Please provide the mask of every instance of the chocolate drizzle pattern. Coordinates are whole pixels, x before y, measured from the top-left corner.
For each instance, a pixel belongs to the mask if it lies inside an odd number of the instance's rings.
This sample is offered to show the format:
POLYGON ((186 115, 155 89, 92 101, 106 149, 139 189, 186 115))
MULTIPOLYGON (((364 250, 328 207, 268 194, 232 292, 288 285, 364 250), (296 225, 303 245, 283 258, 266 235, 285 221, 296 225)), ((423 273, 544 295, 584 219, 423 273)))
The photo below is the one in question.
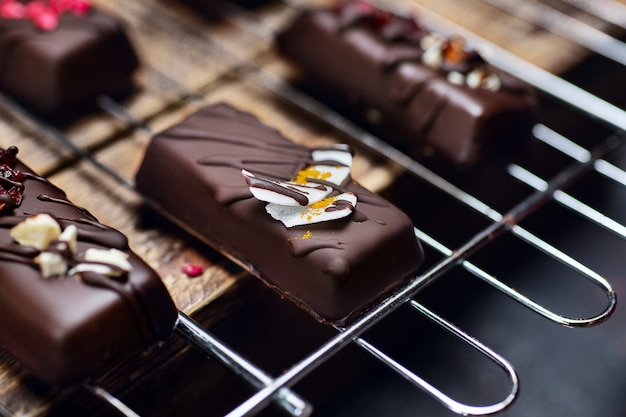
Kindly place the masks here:
MULTIPOLYGON (((15 206, 12 212, 5 212, 0 215, 0 279, 5 290, 0 295, 0 306, 6 319, 0 316, 0 342, 39 377, 52 383, 70 383, 91 375, 107 363, 137 348, 146 348, 170 334, 176 319, 176 309, 167 291, 156 274, 129 249, 127 239, 122 233, 100 223, 86 210, 68 201, 64 192, 17 161, 4 158, 3 162, 12 164, 8 167, 24 175, 24 194, 21 204, 15 206), (116 249, 128 254, 132 269, 114 277, 91 272, 78 272, 73 275, 57 275, 44 279, 37 258, 41 252, 35 248, 17 243, 9 234, 12 228, 35 215, 43 213, 51 215, 64 230, 71 225, 77 227, 77 250, 75 254, 68 250, 67 242, 53 241, 46 251, 72 257, 71 264, 100 264, 100 261, 87 261, 84 255, 87 249, 116 249), (32 316, 35 311, 41 311, 40 315, 32 316)), ((113 265, 105 264, 115 270, 113 265)))
POLYGON ((321 239, 310 237, 311 238, 290 239, 290 252, 297 257, 302 257, 316 250, 323 249, 329 249, 329 248, 342 250, 343 246, 349 244, 349 242, 333 239, 321 239))
MULTIPOLYGON (((356 29, 364 27, 374 32, 386 43, 405 46, 401 48, 389 48, 383 62, 383 68, 387 73, 397 69, 403 63, 416 63, 423 65, 425 50, 423 46, 426 42, 427 37, 432 37, 434 42, 441 43, 436 47, 441 49, 441 61, 431 67, 441 74, 447 76, 452 72, 457 72, 466 76, 473 71, 482 71, 484 78, 488 75, 499 76, 499 71, 488 63, 477 51, 466 47, 463 39, 457 36, 445 39, 426 28, 415 19, 397 15, 374 7, 364 1, 357 0, 353 2, 347 2, 339 10, 341 25, 338 32, 348 32, 352 29, 356 29)), ((393 89, 389 94, 402 106, 407 106, 435 77, 431 76, 426 78, 422 81, 404 88, 402 94, 393 89)), ((504 88, 516 90, 521 86, 508 84, 504 88)), ((427 122, 422 134, 428 134, 428 126, 432 124, 427 122)), ((439 112, 433 112, 434 119, 439 112)))
MULTIPOLYGON (((127 272, 122 275, 122 280, 90 272, 81 275, 78 281, 87 285, 110 290, 118 293, 133 312, 133 318, 138 321, 137 328, 145 346, 149 346, 155 338, 154 330, 149 322, 155 320, 146 315, 146 311, 142 306, 141 298, 137 290, 129 280, 127 272)), ((76 221, 69 219, 58 218, 59 223, 65 228, 72 223, 78 228, 78 241, 87 242, 105 248, 113 248, 124 251, 128 246, 126 237, 120 232, 89 219, 80 219, 76 221)), ((30 247, 13 244, 9 246, 0 246, 0 258, 4 261, 22 263, 38 269, 39 265, 33 260, 41 252, 30 247)), ((65 198, 53 197, 46 194, 37 195, 38 200, 67 206, 79 210, 90 218, 95 219, 88 211, 75 205, 65 198)), ((0 228, 9 229, 31 216, 17 215, 5 215, 0 218, 0 228)), ((27 178, 35 178, 39 181, 46 181, 41 177, 28 174, 27 178)), ((78 257, 75 262, 90 263, 78 257)), ((56 279, 68 279, 72 277, 56 277, 56 279)), ((54 208, 50 206, 50 211, 55 212, 54 208)))
POLYGON ((434 33, 412 17, 400 16, 375 7, 363 0, 349 0, 334 8, 306 10, 284 31, 277 36, 277 44, 282 53, 299 67, 309 83, 326 94, 322 99, 341 104, 360 121, 365 121, 384 137, 396 145, 419 156, 425 146, 434 149, 447 159, 462 166, 476 164, 484 152, 493 151, 490 147, 517 153, 531 137, 531 129, 536 119, 536 97, 524 83, 494 68, 474 50, 467 48, 462 38, 454 36, 444 38, 434 33))
MULTIPOLYGON (((175 128, 172 137, 201 139, 226 143, 240 149, 234 149, 233 154, 225 155, 212 155, 198 159, 200 165, 230 167, 238 171, 251 169, 255 173, 279 181, 289 181, 296 177, 299 171, 310 165, 316 164, 323 165, 324 161, 314 161, 310 154, 315 150, 327 150, 327 147, 311 149, 288 142, 258 141, 254 135, 234 138, 230 135, 219 136, 216 131, 201 133, 197 131, 188 136, 181 135, 180 128, 175 128), (254 148, 260 152, 252 158, 247 156, 244 149, 254 148), (288 168, 286 176, 284 168, 288 168)), ((226 190, 217 186, 216 195, 220 196, 219 201, 224 204, 228 204, 248 198, 254 198, 248 190, 248 186, 242 178, 241 190, 237 187, 230 187, 226 190)), ((309 179, 310 182, 331 186, 334 190, 333 195, 348 191, 347 185, 353 181, 349 176, 342 185, 335 185, 322 180, 309 179)), ((357 193, 358 203, 369 204, 387 204, 382 200, 365 194, 357 193)), ((329 239, 325 244, 319 243, 314 247, 317 249, 327 248, 341 249, 342 245, 329 239)), ((369 218, 362 213, 351 217, 360 221, 365 221, 369 218)), ((295 193, 289 194, 300 200, 303 205, 307 202, 295 193)), ((259 125, 256 130, 266 130, 265 126, 259 125)), ((190 133, 190 129, 185 127, 184 132, 190 133)), ((332 165, 338 165, 337 161, 333 161, 332 165)), ((355 211, 359 213, 358 206, 355 211)))
MULTIPOLYGON (((257 130, 261 132, 261 136, 268 131, 278 136, 278 132, 257 123, 254 135, 246 136, 238 136, 230 134, 220 135, 218 131, 210 131, 193 129, 188 126, 176 126, 168 131, 167 135, 173 138, 201 140, 211 142, 226 143, 234 148, 231 154, 212 154, 198 159, 197 163, 201 165, 231 167, 239 172, 244 169, 277 181, 291 181, 296 177, 299 171, 310 165, 342 165, 336 161, 316 161, 311 157, 311 153, 316 150, 329 150, 328 146, 311 149, 290 142, 269 140, 265 141, 258 140, 257 130), (257 152, 253 157, 248 155, 244 150, 254 148, 257 152)), ((242 199, 253 198, 243 178, 240 186, 217 187, 215 191, 219 201, 223 204, 231 204, 242 199)), ((352 178, 348 177, 340 186, 321 180, 311 178, 307 181, 330 186, 335 190, 332 195, 336 195, 349 190, 348 184, 352 182, 352 178)), ((364 204, 378 204, 387 205, 385 201, 378 198, 371 198, 370 193, 365 194, 357 193, 358 201, 364 204)), ((212 114, 203 114, 202 117, 208 118, 207 123, 211 123, 212 114)), ((357 215, 358 221, 365 221, 368 217, 364 215, 357 215)), ((250 128, 255 126, 248 121, 241 121, 250 128)), ((236 124, 236 120, 228 123, 236 124)))
POLYGON ((155 136, 148 147, 136 178, 137 187, 150 201, 217 249, 238 259, 265 283, 324 323, 343 325, 355 319, 369 306, 413 276, 423 259, 422 249, 414 234, 410 220, 400 211, 380 197, 363 188, 348 176, 340 186, 319 180, 314 181, 332 187, 335 194, 349 192, 357 196, 356 210, 347 218, 289 227, 271 217, 266 210, 266 203, 253 197, 242 174, 242 169, 264 178, 285 182, 295 179, 308 165, 320 163, 312 156, 313 150, 289 141, 277 131, 265 125, 251 115, 225 104, 217 104, 198 111, 177 125, 155 136))
POLYGON ((248 177, 247 182, 249 187, 255 187, 278 193, 284 195, 297 201, 299 205, 305 206, 309 204, 308 197, 294 187, 290 186, 280 187, 275 183, 256 177, 248 177))
POLYGON ((57 198, 46 194, 42 194, 37 197, 38 200, 43 201, 51 202, 59 204, 65 204, 74 208, 78 209, 87 215, 93 217, 85 208, 81 207, 79 207, 75 205, 65 198, 57 198))

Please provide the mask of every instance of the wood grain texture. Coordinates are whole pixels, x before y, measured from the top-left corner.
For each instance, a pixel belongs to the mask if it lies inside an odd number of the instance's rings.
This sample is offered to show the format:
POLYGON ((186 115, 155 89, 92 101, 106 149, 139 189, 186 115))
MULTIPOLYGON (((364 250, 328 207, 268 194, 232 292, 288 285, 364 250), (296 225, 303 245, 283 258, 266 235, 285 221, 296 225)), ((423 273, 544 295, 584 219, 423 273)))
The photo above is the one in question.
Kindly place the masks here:
MULTIPOLYGON (((136 90, 120 103, 132 118, 144 122, 148 130, 157 132, 179 121, 205 103, 225 101, 251 112, 295 141, 309 145, 346 141, 343 137, 232 68, 261 66, 288 80, 294 71, 273 51, 272 34, 288 22, 297 9, 280 2, 270 2, 263 7, 245 13, 235 12, 223 21, 208 21, 175 0, 97 0, 95 4, 120 18, 125 24, 143 64, 136 76, 136 90)), ((102 222, 119 229, 129 237, 131 247, 159 272, 179 309, 190 314, 200 314, 208 324, 227 312, 227 306, 211 309, 213 301, 235 289, 237 282, 249 278, 225 258, 147 208, 141 196, 120 184, 56 140, 49 129, 0 100, 0 146, 18 145, 22 161, 65 190, 72 201, 87 208, 102 222), (199 263, 206 269, 201 277, 190 279, 179 271, 183 262, 199 263)), ((560 73, 586 55, 583 49, 477 0, 405 0, 407 6, 415 1, 550 71, 560 73)), ((0 352, 0 404, 18 416, 71 415, 107 415, 109 410, 79 387, 62 389, 43 385, 30 376, 4 352, 0 352)), ((135 129, 119 117, 102 110, 58 130, 62 135, 81 149, 91 151, 96 159, 131 183, 149 140, 148 132, 135 129)), ((147 396, 141 385, 168 379, 180 363, 194 358, 175 336, 162 347, 144 355, 134 355, 102 378, 103 384, 132 404, 137 396, 147 396)), ((367 187, 382 191, 395 177, 397 169, 360 149, 354 168, 354 176, 367 187)), ((181 411, 180 396, 164 388, 173 399, 162 399, 161 416, 173 408, 181 411)), ((203 381, 203 388, 210 388, 210 381, 203 381)))

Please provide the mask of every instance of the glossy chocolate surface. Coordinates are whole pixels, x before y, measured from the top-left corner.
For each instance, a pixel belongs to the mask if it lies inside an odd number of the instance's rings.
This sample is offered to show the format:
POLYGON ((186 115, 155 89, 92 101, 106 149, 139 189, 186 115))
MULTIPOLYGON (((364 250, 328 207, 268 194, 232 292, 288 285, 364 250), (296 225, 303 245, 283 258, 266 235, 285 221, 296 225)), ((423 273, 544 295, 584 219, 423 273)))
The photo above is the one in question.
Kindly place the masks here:
POLYGON ((277 131, 263 124, 253 116, 224 104, 219 104, 204 109, 153 138, 137 175, 137 187, 163 211, 221 251, 234 256, 248 266, 256 276, 324 323, 345 325, 361 315, 371 305, 414 277, 423 259, 422 249, 414 234, 412 224, 406 215, 383 199, 360 186, 349 177, 337 188, 358 195, 356 210, 348 218, 288 228, 269 216, 265 209, 265 203, 253 197, 242 175, 242 168, 269 178, 290 180, 311 162, 312 149, 288 141, 277 131))
POLYGON ((177 311, 167 291, 157 274, 128 248, 127 239, 123 234, 99 223, 85 210, 68 201, 64 192, 44 179, 33 174, 31 170, 18 161, 14 168, 27 175, 23 181, 24 192, 21 204, 13 210, 0 212, 0 343, 24 365, 40 378, 51 383, 73 383, 95 374, 113 361, 135 350, 146 348, 167 337, 172 330, 177 316, 177 311), (18 244, 10 235, 11 228, 26 218, 39 213, 50 213, 64 228, 73 223, 78 229, 78 244, 77 255, 81 256, 89 248, 115 248, 128 253, 132 270, 123 277, 117 279, 94 273, 68 276, 55 276, 44 279, 34 259, 40 254, 36 249, 18 244))
POLYGON ((320 90, 330 102, 337 101, 356 113, 358 119, 369 122, 382 137, 414 155, 422 155, 425 148, 434 149, 437 154, 462 166, 472 165, 478 161, 483 153, 493 151, 519 152, 531 136, 531 129, 536 117, 536 98, 521 82, 506 74, 497 72, 502 86, 497 91, 454 84, 448 80, 448 74, 453 71, 465 74, 474 67, 481 67, 491 72, 496 70, 484 62, 475 51, 466 50, 467 56, 457 63, 444 62, 439 69, 422 63, 424 51, 420 45, 423 38, 433 34, 414 20, 389 13, 375 8, 360 0, 347 2, 338 8, 305 10, 277 38, 277 44, 281 52, 299 68, 314 90, 320 90))
POLYGON ((28 19, 11 20, 0 18, 0 90, 14 98, 30 110, 46 117, 65 121, 92 109, 98 96, 114 96, 126 93, 132 88, 132 74, 138 66, 138 59, 119 21, 95 8, 82 17, 68 13, 61 16, 58 27, 49 31, 40 30, 28 19))

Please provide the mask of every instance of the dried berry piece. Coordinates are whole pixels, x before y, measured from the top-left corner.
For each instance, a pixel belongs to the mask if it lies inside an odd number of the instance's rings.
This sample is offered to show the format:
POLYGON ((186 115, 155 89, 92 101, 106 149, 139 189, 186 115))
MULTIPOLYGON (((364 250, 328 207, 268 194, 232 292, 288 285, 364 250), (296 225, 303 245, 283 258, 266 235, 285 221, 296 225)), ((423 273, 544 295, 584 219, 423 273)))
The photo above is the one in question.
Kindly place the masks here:
POLYGON ((24 189, 23 182, 25 178, 25 174, 13 169, 18 151, 14 146, 4 150, 0 150, 0 213, 4 213, 12 211, 21 204, 24 189))
POLYGON ((204 268, 201 265, 186 263, 181 266, 181 271, 185 274, 190 277, 196 277, 200 275, 204 272, 204 268))
POLYGON ((26 9, 24 5, 14 0, 10 1, 4 0, 0 2, 0 17, 7 19, 20 19, 25 17, 26 9))
POLYGON ((91 10, 91 4, 83 0, 48 0, 50 1, 34 0, 25 4, 16 0, 0 0, 0 17, 6 19, 29 19, 40 29, 47 31, 54 30, 58 25, 61 16, 66 13, 72 13, 77 16, 83 16, 91 10))
POLYGON ((453 64, 457 64, 465 61, 467 54, 465 47, 465 43, 464 39, 458 36, 454 36, 449 38, 447 42, 444 43, 443 51, 446 62, 453 64))

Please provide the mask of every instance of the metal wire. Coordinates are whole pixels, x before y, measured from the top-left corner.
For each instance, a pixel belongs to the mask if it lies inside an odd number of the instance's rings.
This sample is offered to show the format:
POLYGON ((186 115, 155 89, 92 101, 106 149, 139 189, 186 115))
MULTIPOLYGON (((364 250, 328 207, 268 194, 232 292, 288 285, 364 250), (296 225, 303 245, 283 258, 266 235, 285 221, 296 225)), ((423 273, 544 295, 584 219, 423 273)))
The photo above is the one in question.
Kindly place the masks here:
MULTIPOLYGON (((374 308, 354 324, 346 328, 338 328, 339 333, 310 355, 274 379, 245 360, 181 313, 176 331, 189 343, 219 361, 260 390, 228 415, 242 416, 259 410, 270 401, 276 400, 293 415, 309 415, 311 406, 287 389, 350 343, 354 343, 390 367, 453 411, 466 415, 484 415, 496 413, 510 406, 519 388, 517 374, 509 363, 478 341, 410 298, 425 285, 459 265, 542 316, 566 326, 577 327, 596 324, 607 318, 615 308, 616 296, 610 284, 601 276, 519 226, 519 220, 535 211, 548 201, 554 200, 625 238, 625 227, 560 190, 565 185, 592 169, 626 185, 626 173, 603 159, 606 153, 622 143, 614 144, 601 152, 589 152, 541 124, 534 128, 536 138, 572 157, 579 164, 548 182, 520 166, 510 164, 506 171, 537 191, 508 213, 502 214, 367 132, 298 91, 252 62, 235 57, 227 51, 241 73, 287 101, 388 159, 494 222, 455 251, 450 249, 416 228, 416 235, 425 243, 440 251, 445 258, 416 278, 407 286, 374 308), (504 370, 511 382, 511 391, 504 400, 490 406, 478 407, 458 403, 410 371, 360 336, 392 311, 407 303, 414 309, 487 356, 504 370), (554 313, 522 295, 465 259, 505 232, 511 233, 583 275, 604 290, 608 298, 607 308, 598 315, 585 319, 569 319, 554 313)), ((626 125, 626 116, 624 111, 574 86, 523 61, 509 54, 491 46, 491 51, 496 51, 494 63, 549 94, 571 102, 573 106, 622 131, 626 125)), ((32 119, 45 131, 76 154, 125 186, 134 189, 134 184, 94 158, 91 152, 82 149, 57 130, 37 119, 32 119)), ((102 98, 99 105, 132 128, 151 134, 150 126, 137 120, 122 106, 107 98, 102 98)), ((102 388, 88 382, 85 387, 128 417, 137 415, 102 388)), ((21 112, 10 100, 5 100, 14 111, 21 112)), ((173 79, 174 88, 181 87, 173 79)))
MULTIPOLYGON (((562 153, 579 162, 584 163, 588 162, 591 157, 591 153, 587 150, 571 141, 553 130, 543 125, 539 124, 535 126, 533 131, 535 138, 556 149, 562 153)), ((598 159, 594 164, 594 170, 606 178, 615 182, 622 186, 626 187, 626 171, 603 159, 598 159)))
MULTIPOLYGON (((271 383, 271 378, 261 370, 238 355, 183 313, 179 312, 175 330, 190 345, 214 358, 258 388, 271 383)), ((84 149, 75 143, 58 129, 31 114, 12 99, 0 93, 0 102, 15 113, 28 118, 41 128, 43 132, 74 153, 78 158, 89 162, 96 168, 125 187, 137 192, 134 183, 120 175, 113 169, 102 163, 89 151, 84 149)), ((98 103, 103 111, 109 112, 121 121, 126 122, 130 128, 139 130, 145 133, 152 130, 143 122, 138 120, 124 107, 110 98, 106 97, 99 97, 98 103)), ((289 390, 285 389, 280 391, 277 397, 277 403, 290 414, 296 417, 308 417, 312 411, 311 405, 289 390)), ((104 389, 92 382, 88 381, 83 384, 91 392, 107 402, 120 413, 128 417, 138 416, 133 411, 104 389)))
POLYGON ((618 27, 622 28, 626 27, 626 5, 615 0, 560 0, 566 3, 572 5, 600 19, 610 23, 618 27))
POLYGON ((511 389, 504 399, 496 403, 485 406, 468 405, 455 400, 386 354, 376 346, 359 337, 354 340, 355 344, 399 374, 412 384, 424 391, 453 412, 463 415, 482 416, 495 414, 503 411, 511 406, 516 397, 519 390, 519 378, 514 368, 508 361, 476 339, 468 335, 463 331, 413 299, 409 301, 409 305, 418 312, 454 336, 480 352, 504 370, 511 384, 511 389))
MULTIPOLYGON (((176 327, 176 332, 190 345, 203 352, 223 365, 250 383, 256 388, 261 388, 270 385, 274 380, 267 374, 242 357, 204 329, 189 317, 183 313, 179 312, 176 327)), ((297 417, 307 417, 311 415, 313 408, 310 404, 288 389, 280 389, 276 395, 278 404, 291 415, 297 417)))
MULTIPOLYGON (((255 67, 253 72, 249 70, 252 64, 242 65, 238 58, 231 57, 232 61, 237 62, 237 68, 248 68, 243 75, 256 81, 264 87, 320 120, 352 138, 368 148, 392 161, 416 176, 448 194, 455 199, 497 223, 495 227, 486 235, 491 238, 507 230, 512 223, 516 223, 534 211, 537 201, 531 204, 527 201, 522 203, 523 209, 519 207, 514 210, 514 214, 503 215, 473 196, 460 189, 406 155, 341 116, 315 100, 295 89, 281 79, 259 67, 255 67)), ((616 302, 615 295, 609 284, 600 276, 519 226, 511 228, 513 234, 565 264, 573 268, 605 290, 608 300, 606 309, 596 316, 585 319, 566 318, 540 307, 522 295, 500 283, 491 282, 492 284, 519 302, 547 318, 568 326, 587 326, 603 321, 612 312, 616 302)), ((540 193, 534 198, 542 203, 557 195, 561 195, 560 199, 565 200, 558 188, 575 179, 575 174, 561 175, 550 188, 543 179, 542 186, 537 188, 540 193)), ((590 210, 583 210, 581 206, 571 205, 573 209, 580 209, 581 214, 588 214, 590 210)), ((603 224, 608 227, 610 220, 606 215, 603 224)), ((580 166, 575 168, 583 173, 586 167, 580 166)), ((612 148, 603 151, 605 153, 612 148)), ((512 175, 516 172, 511 170, 512 175)))
MULTIPOLYGON (((281 79, 259 68, 258 70, 247 75, 274 93, 286 99, 291 103, 329 125, 352 138, 369 149, 387 158, 422 180, 427 182, 469 207, 499 224, 486 235, 493 238, 495 232, 501 233, 533 211, 538 203, 543 203, 559 193, 558 187, 562 187, 586 170, 586 166, 579 166, 574 168, 578 173, 569 172, 554 180, 551 186, 544 184, 544 188, 532 200, 526 201, 506 216, 501 214, 478 199, 462 190, 377 137, 364 130, 317 101, 295 89, 281 79)), ((541 314, 549 318, 557 318, 556 322, 570 326, 583 326, 597 323, 609 316, 616 303, 614 291, 604 279, 519 226, 515 226, 511 230, 515 235, 576 270, 604 289, 608 299, 607 308, 597 316, 584 320, 564 318, 554 313, 541 314)), ((538 312, 543 310, 524 302, 525 297, 508 292, 517 300, 538 312)), ((607 153, 617 145, 614 144, 601 152, 607 153)), ((576 87, 568 83, 572 89, 576 87)))
POLYGON ((535 0, 526 0, 522 2, 515 0, 482 0, 488 3, 547 30, 564 37, 590 50, 626 66, 626 44, 615 38, 591 26, 535 0))
MULTIPOLYGON (((556 190, 553 195, 553 199, 561 204, 591 221, 601 226, 620 237, 626 240, 626 226, 623 225, 565 192, 560 190, 556 190)), ((523 168, 514 164, 510 164, 507 168, 509 174, 524 183, 540 191, 548 188, 547 182, 523 168)))
POLYGON ((491 64, 523 80, 566 105, 602 122, 611 127, 620 131, 626 131, 626 111, 553 74, 488 41, 479 35, 461 27, 438 15, 423 6, 412 2, 411 7, 417 10, 439 29, 461 35, 479 47, 482 53, 491 64))
POLYGON ((126 417, 140 417, 138 414, 119 399, 100 386, 90 381, 83 382, 83 386, 90 392, 101 399, 110 406, 116 411, 120 414, 126 417))
MULTIPOLYGON (((524 203, 525 210, 517 209, 514 216, 503 216, 477 199, 461 190, 437 175, 431 172, 407 156, 390 147, 386 143, 362 130, 320 104, 292 88, 282 80, 259 68, 250 71, 250 64, 242 65, 238 57, 232 59, 237 63, 237 68, 245 69, 245 76, 253 79, 266 88, 341 131, 351 136, 372 149, 394 161, 409 171, 426 180, 465 204, 493 220, 498 224, 482 236, 478 236, 466 246, 470 248, 482 247, 486 235, 492 240, 495 231, 503 232, 508 229, 512 221, 519 221, 520 215, 531 212, 536 203, 524 203)), ((508 295, 545 317, 567 326, 585 326, 598 323, 608 317, 615 307, 616 298, 611 286, 601 277, 584 266, 520 227, 516 225, 509 229, 518 236, 586 276, 606 291, 608 299, 607 308, 598 315, 587 319, 575 319, 565 318, 548 310, 523 296, 483 271, 478 270, 472 265, 463 260, 462 264, 477 275, 508 295)), ((542 201, 553 197, 559 191, 552 188, 544 181, 538 189, 542 201)), ((271 385, 264 389, 270 392, 269 396, 256 403, 252 400, 252 409, 257 409, 273 394, 271 385)), ((312 370, 318 363, 314 361, 309 365, 300 371, 299 378, 312 370)), ((235 416, 242 410, 233 412, 235 416)), ((281 384, 277 379, 274 384, 281 384)), ((326 358, 332 354, 330 350, 326 358)), ((243 411, 243 415, 251 410, 243 411)), ((384 314, 385 309, 378 314, 384 314)))
POLYGON ((14 414, 4 407, 5 406, 0 405, 0 416, 3 417, 16 417, 14 414))

